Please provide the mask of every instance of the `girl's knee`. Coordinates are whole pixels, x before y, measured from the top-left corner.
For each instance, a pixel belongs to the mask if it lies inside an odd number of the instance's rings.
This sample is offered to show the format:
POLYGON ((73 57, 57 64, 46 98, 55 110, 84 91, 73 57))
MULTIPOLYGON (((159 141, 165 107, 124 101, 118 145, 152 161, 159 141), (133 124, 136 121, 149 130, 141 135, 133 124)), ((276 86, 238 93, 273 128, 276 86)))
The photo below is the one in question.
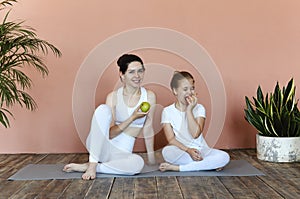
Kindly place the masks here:
POLYGON ((229 163, 230 159, 230 158, 229 154, 225 152, 223 153, 225 153, 224 158, 224 159, 227 165, 229 163))
POLYGON ((164 158, 170 156, 167 154, 169 154, 172 153, 170 154, 174 153, 175 148, 172 146, 165 146, 162 150, 162 155, 164 158))
POLYGON ((219 158, 218 159, 220 160, 220 164, 223 164, 221 165, 225 166, 229 163, 230 159, 230 157, 228 153, 224 151, 219 150, 219 158))

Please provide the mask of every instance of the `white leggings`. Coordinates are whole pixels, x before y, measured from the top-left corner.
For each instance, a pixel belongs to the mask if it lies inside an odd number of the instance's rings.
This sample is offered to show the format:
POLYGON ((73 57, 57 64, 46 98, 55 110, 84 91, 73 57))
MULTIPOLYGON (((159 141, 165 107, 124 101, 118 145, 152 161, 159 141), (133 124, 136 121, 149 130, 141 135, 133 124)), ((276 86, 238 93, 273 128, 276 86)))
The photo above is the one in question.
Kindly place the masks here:
POLYGON ((110 140, 109 137, 109 132, 112 115, 111 108, 107 105, 102 105, 98 106, 94 113, 92 120, 90 132, 87 138, 86 142, 86 146, 89 152, 89 162, 98 162, 96 172, 113 174, 132 175, 139 173, 142 169, 144 165, 144 159, 138 155, 132 153, 133 148, 135 140, 135 138, 124 133, 122 133, 114 138, 110 140))
POLYGON ((203 160, 199 161, 194 161, 187 152, 184 151, 175 146, 171 145, 172 146, 167 146, 163 148, 162 153, 164 159, 168 162, 174 164, 179 165, 179 171, 192 171, 207 170, 211 170, 223 167, 229 163, 230 159, 229 155, 225 152, 217 149, 210 149, 204 156, 202 153, 202 156, 203 160))

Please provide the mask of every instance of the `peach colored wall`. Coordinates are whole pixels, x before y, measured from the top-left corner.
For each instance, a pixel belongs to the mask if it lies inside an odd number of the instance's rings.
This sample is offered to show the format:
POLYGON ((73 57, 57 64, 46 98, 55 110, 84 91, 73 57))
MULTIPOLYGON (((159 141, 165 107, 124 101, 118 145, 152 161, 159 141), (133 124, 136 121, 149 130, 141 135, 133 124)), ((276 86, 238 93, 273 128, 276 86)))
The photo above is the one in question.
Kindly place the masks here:
MULTIPOLYGON (((27 70, 34 82, 34 86, 30 92, 40 107, 33 113, 15 106, 12 110, 16 119, 11 121, 11 128, 7 129, 0 127, 0 153, 42 153, 85 152, 85 148, 81 141, 74 124, 72 106, 72 95, 76 75, 83 61, 96 46, 108 38, 118 33, 136 28, 151 27, 158 27, 171 29, 189 36, 203 46, 217 66, 223 79, 227 97, 226 118, 223 130, 216 144, 216 148, 247 148, 255 146, 255 130, 245 122, 243 117, 244 95, 254 96, 258 84, 261 84, 264 91, 271 91, 277 80, 283 85, 293 76, 296 84, 300 88, 300 61, 299 57, 300 47, 300 28, 299 24, 300 12, 300 0, 254 0, 250 1, 238 0, 219 1, 215 0, 193 0, 189 1, 173 0, 158 0, 148 1, 144 0, 120 1, 113 0, 109 1, 99 0, 80 1, 68 0, 21 0, 13 8, 9 19, 26 19, 26 24, 35 28, 39 36, 58 46, 64 55, 59 60, 50 55, 45 59, 50 69, 50 74, 45 80, 30 69, 27 70)), ((135 50, 147 63, 159 63, 179 69, 193 70, 189 63, 179 57, 167 52, 148 49, 135 50)), ((114 61, 99 81, 95 98, 95 106, 104 102, 105 96, 114 86, 118 80, 117 71, 114 61)), ((200 74, 196 74, 197 84, 197 90, 200 94, 202 103, 206 106, 208 115, 207 127, 210 123, 211 101, 208 90, 200 74)), ((168 89, 154 84, 149 84, 148 87, 156 91, 158 95, 158 103, 164 106, 171 102, 173 98, 168 89)), ((87 129, 89 125, 90 117, 85 117, 82 121, 87 129)), ((108 53, 115 49, 107 48, 108 53)), ((296 97, 300 97, 298 88, 296 97)), ((87 130, 81 134, 86 135, 87 130)))

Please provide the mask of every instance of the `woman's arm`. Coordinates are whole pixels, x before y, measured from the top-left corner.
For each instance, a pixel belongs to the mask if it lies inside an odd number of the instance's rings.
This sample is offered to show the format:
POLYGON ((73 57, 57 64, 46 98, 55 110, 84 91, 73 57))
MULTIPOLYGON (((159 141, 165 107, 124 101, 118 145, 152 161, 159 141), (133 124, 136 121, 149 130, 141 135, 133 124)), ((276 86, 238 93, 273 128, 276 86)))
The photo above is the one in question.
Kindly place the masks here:
POLYGON ((110 127, 109 132, 109 139, 111 139, 117 136, 127 128, 134 120, 138 118, 137 115, 138 114, 132 114, 128 119, 121 123, 117 125, 115 123, 115 116, 116 100, 116 94, 115 92, 111 92, 111 93, 107 95, 106 100, 106 104, 110 106, 112 111, 112 116, 113 116, 110 127))
POLYGON ((117 125, 115 123, 115 114, 116 98, 116 94, 117 93, 113 92, 109 94, 106 99, 106 104, 110 106, 112 110, 112 116, 113 116, 110 129, 109 138, 111 139, 117 136, 122 132, 126 130, 127 128, 135 119, 145 116, 147 113, 142 112, 138 111, 139 107, 134 111, 134 112, 128 119, 117 125))
POLYGON ((156 96, 153 92, 148 90, 147 93, 147 99, 151 106, 144 126, 143 131, 145 143, 146 148, 148 157, 148 161, 150 164, 154 164, 156 163, 154 151, 154 136, 153 123, 153 119, 155 110, 156 102, 156 96))

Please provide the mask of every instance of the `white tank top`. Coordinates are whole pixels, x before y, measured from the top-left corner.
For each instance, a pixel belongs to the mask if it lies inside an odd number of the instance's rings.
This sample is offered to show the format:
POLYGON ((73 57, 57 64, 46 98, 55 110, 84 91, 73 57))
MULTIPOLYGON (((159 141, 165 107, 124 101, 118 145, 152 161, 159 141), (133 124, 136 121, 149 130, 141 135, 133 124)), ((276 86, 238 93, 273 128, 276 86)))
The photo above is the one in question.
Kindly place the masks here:
MULTIPOLYGON (((123 87, 122 87, 117 90, 117 101, 115 109, 115 124, 117 125, 128 119, 133 113, 134 111, 142 102, 147 101, 147 92, 145 88, 143 87, 141 87, 141 95, 139 100, 136 106, 132 107, 129 107, 125 104, 123 96, 123 87)), ((146 118, 146 116, 142 117, 135 120, 128 126, 133 127, 143 128, 146 118)))

